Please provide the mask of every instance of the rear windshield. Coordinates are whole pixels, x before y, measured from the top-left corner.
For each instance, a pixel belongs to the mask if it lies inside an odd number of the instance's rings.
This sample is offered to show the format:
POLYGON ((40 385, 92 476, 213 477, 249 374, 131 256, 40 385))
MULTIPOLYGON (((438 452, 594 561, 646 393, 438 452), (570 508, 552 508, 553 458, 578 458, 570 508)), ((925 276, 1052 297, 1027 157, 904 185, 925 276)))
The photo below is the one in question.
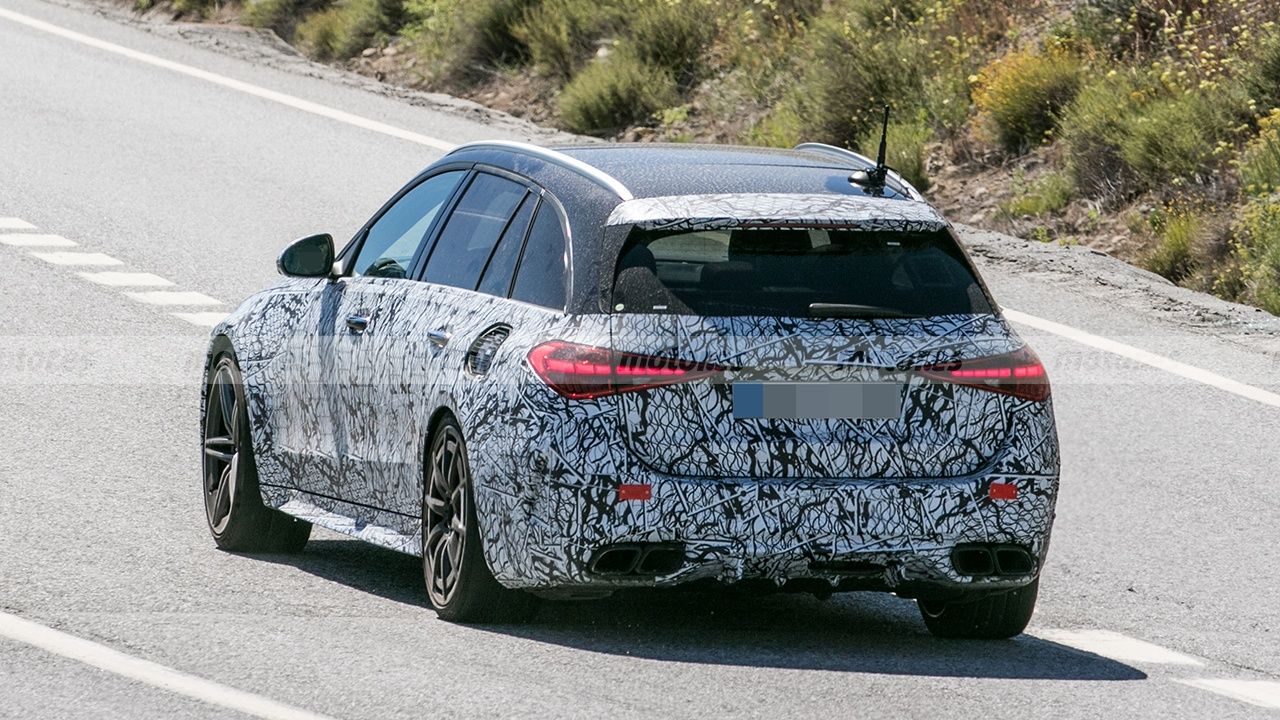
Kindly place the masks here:
POLYGON ((905 233, 831 229, 749 229, 744 228, 683 232, 633 230, 619 259, 614 284, 613 309, 615 313, 665 313, 710 316, 845 317, 863 318, 916 317, 993 312, 992 306, 965 257, 948 232, 905 233))

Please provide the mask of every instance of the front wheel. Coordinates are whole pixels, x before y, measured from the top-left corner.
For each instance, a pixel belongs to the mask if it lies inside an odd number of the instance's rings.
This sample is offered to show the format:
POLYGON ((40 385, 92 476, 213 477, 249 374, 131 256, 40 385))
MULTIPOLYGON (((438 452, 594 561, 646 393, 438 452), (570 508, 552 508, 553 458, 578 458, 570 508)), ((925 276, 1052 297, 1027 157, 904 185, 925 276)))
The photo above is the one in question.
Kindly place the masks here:
POLYGON ((242 377, 234 356, 227 350, 216 356, 207 376, 203 424, 203 488, 207 522, 216 545, 222 550, 252 552, 291 553, 301 551, 310 536, 310 524, 264 505, 260 495, 249 429, 249 423, 242 377))
POLYGON ((452 417, 446 417, 437 428, 428 451, 422 510, 422 554, 424 578, 430 600, 442 620, 463 623, 509 623, 525 621, 536 611, 537 598, 522 591, 505 588, 493 577, 484 559, 465 444, 459 426, 452 417))
POLYGON ((960 600, 948 602, 917 600, 918 606, 925 624, 932 635, 944 638, 975 639, 1005 639, 1021 634, 1031 620, 1037 598, 1039 578, 1029 584, 1015 590, 984 595, 977 599, 960 600))

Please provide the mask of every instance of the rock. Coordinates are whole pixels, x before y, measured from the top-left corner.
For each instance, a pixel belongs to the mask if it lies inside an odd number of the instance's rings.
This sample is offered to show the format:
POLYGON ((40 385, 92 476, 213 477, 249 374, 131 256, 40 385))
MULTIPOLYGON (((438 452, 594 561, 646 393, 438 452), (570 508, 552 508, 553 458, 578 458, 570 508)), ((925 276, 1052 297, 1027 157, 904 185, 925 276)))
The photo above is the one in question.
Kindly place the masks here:
POLYGON ((378 50, 379 49, 372 47, 362 50, 361 57, 367 58, 377 54, 378 50))
POLYGON ((386 48, 381 52, 385 56, 393 56, 397 54, 399 50, 396 46, 393 45, 386 48))
POLYGON ((977 224, 982 222, 986 216, 986 212, 981 211, 974 214, 967 220, 967 224, 977 224))

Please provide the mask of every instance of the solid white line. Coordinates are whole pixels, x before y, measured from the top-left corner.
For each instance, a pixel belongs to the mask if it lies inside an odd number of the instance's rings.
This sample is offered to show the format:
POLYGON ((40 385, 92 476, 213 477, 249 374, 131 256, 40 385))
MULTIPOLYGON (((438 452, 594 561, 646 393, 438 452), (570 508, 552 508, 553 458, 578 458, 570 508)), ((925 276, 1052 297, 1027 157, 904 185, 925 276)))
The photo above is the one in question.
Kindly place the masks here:
POLYGON ((228 313, 222 312, 196 312, 194 313, 169 313, 172 315, 195 325, 203 327, 215 327, 227 317, 228 313))
POLYGON ((13 217, 0 217, 0 230, 33 230, 37 227, 19 218, 13 217))
POLYGON ((77 243, 61 236, 50 234, 41 234, 8 233, 0 235, 0 244, 22 247, 75 247, 77 243))
POLYGON ((430 147, 445 152, 452 150, 456 145, 443 140, 399 128, 394 126, 262 87, 102 40, 0 7, 0 17, 76 42, 238 91, 319 116, 371 131, 430 147))
POLYGON ((124 292, 125 295, 136 301, 148 304, 173 306, 178 305, 213 305, 222 304, 219 300, 199 292, 189 291, 165 291, 148 291, 124 292))
POLYGON ((1211 679, 1175 679, 1176 682, 1217 693, 1233 699, 1270 709, 1280 709, 1280 682, 1255 680, 1211 679))
POLYGON ((80 272, 78 275, 97 284, 121 287, 146 287, 173 286, 173 282, 152 273, 138 272, 103 271, 99 272, 80 272))
POLYGON ((1136 639, 1114 632, 1102 630, 1079 630, 1037 629, 1030 633, 1036 637, 1121 662, 1131 662, 1193 666, 1202 666, 1203 662, 1193 657, 1144 641, 1136 639))
POLYGON ((104 645, 74 636, 7 613, 0 613, 0 635, 129 679, 144 683, 216 706, 271 720, 331 720, 324 716, 163 666, 157 663, 122 653, 104 645))
POLYGON ((64 265, 85 265, 100 266, 123 265, 121 261, 102 253, 62 252, 33 252, 32 255, 51 264, 64 265))
POLYGON ((1127 358, 1184 378, 1208 385, 1269 406, 1280 407, 1280 395, 1168 358, 1116 341, 1089 333, 1072 327, 1006 308, 1002 311, 1009 320, 1070 339, 1078 343, 1127 358))

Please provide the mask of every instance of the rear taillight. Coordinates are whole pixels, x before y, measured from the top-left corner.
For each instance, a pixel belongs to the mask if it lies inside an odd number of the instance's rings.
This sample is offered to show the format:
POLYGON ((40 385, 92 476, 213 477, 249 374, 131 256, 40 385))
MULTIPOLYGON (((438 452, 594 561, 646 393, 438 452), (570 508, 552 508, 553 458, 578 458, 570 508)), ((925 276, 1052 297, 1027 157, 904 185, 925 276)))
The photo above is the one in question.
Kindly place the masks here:
POLYGON ((676 359, 617 352, 610 349, 561 341, 551 341, 536 346, 529 352, 528 359, 533 370, 545 383, 559 394, 572 399, 590 399, 625 392, 641 390, 710 377, 722 371, 719 366, 676 359))
POLYGON ((1040 402, 1048 399, 1050 395, 1050 386, 1044 367, 1033 351, 1027 346, 1013 352, 1001 355, 962 360, 917 368, 918 373, 931 379, 997 392, 1027 400, 1040 402))

